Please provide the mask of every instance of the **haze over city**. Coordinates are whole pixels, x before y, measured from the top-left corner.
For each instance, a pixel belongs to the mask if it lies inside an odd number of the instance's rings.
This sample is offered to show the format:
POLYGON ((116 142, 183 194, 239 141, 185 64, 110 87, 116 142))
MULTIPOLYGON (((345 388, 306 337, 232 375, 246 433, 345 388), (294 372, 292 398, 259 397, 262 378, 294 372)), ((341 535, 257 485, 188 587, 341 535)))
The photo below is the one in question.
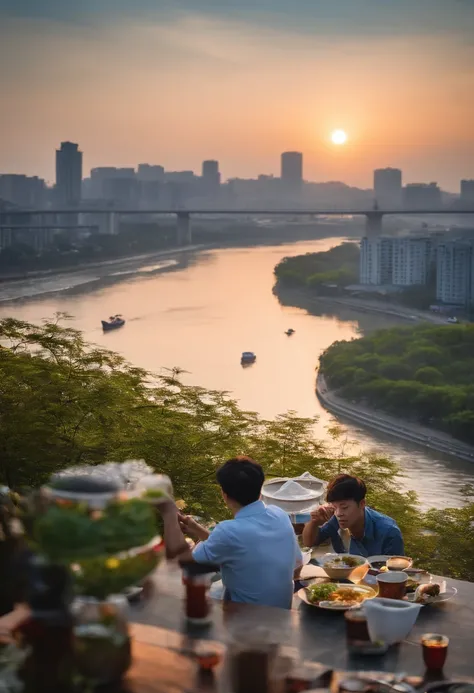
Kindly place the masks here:
POLYGON ((208 0, 137 0, 133 3, 105 0, 75 2, 0 0, 0 78, 4 95, 0 117, 0 159, 2 172, 24 173, 54 180, 54 151, 60 140, 71 140, 82 145, 85 171, 98 166, 134 166, 140 162, 159 163, 169 170, 199 169, 202 159, 218 159, 223 178, 278 174, 282 150, 304 151, 306 180, 340 180, 362 188, 371 187, 374 167, 400 166, 406 182, 435 180, 446 190, 457 192, 460 178, 473 178, 474 140, 472 125, 474 110, 474 4, 469 0, 333 0, 299 0, 294 3, 260 0, 219 3, 208 0), (348 134, 345 144, 334 144, 330 134, 339 129, 348 134))

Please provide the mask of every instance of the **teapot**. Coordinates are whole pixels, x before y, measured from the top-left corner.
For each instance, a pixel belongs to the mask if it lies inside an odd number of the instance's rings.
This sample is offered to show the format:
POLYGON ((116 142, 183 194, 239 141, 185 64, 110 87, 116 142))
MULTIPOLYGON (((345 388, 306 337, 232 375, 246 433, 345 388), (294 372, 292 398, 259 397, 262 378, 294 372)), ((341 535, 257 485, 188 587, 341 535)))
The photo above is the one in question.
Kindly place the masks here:
POLYGON ((380 641, 388 645, 399 643, 407 637, 415 623, 422 605, 404 601, 384 598, 375 598, 377 599, 367 600, 364 604, 364 609, 367 619, 367 625, 370 638, 372 642, 380 641))

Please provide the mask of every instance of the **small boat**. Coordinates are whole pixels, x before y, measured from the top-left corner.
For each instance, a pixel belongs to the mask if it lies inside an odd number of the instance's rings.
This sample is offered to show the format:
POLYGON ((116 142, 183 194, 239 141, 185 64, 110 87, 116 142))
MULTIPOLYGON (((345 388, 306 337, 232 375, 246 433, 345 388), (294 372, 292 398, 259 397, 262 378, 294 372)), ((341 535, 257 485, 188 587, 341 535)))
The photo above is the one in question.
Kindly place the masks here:
POLYGON ((241 358, 241 364, 250 364, 255 362, 256 361, 256 357, 255 353, 251 352, 243 352, 241 358))
POLYGON ((291 328, 290 328, 284 333, 288 336, 290 336, 294 334, 295 330, 291 328))
POLYGON ((107 331, 119 328, 125 324, 125 321, 120 315, 110 316, 109 321, 101 320, 103 331, 107 331))

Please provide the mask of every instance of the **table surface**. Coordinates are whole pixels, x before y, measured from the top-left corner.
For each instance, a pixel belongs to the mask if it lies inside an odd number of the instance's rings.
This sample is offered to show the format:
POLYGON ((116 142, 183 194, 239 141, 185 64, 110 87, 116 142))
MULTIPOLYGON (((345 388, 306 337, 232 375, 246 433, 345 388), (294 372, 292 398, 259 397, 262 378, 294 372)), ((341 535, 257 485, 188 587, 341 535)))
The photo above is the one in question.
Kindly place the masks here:
POLYGON ((390 648, 384 656, 351 656, 346 648, 344 615, 340 612, 328 612, 306 605, 295 595, 292 610, 241 604, 224 605, 220 602, 213 601, 212 622, 207 628, 188 627, 183 616, 183 591, 180 568, 175 564, 166 563, 161 565, 156 574, 153 584, 153 595, 130 607, 130 620, 135 623, 156 626, 191 637, 227 642, 233 631, 243 628, 250 630, 262 626, 267 627, 280 644, 296 648, 302 659, 318 662, 334 669, 354 671, 382 671, 404 673, 415 676, 424 674, 420 642, 421 634, 428 632, 442 633, 450 638, 448 657, 444 673, 449 678, 474 676, 474 584, 448 579, 446 583, 459 591, 453 599, 445 603, 422 608, 415 625, 408 638, 398 646, 390 648))

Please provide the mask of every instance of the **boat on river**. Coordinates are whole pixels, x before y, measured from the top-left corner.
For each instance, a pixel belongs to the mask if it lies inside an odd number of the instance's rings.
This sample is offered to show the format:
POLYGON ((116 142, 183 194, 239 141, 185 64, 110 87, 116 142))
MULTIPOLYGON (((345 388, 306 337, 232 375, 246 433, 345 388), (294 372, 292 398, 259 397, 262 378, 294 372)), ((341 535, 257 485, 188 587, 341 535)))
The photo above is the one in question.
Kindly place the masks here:
POLYGON ((103 330, 108 331, 122 327, 125 323, 125 320, 120 315, 110 316, 108 321, 101 320, 103 330))
POLYGON ((284 333, 288 336, 292 336, 295 332, 295 330, 291 328, 290 328, 284 333))
POLYGON ((256 360, 256 356, 254 352, 247 352, 247 351, 242 353, 241 360, 241 365, 254 363, 256 360))

